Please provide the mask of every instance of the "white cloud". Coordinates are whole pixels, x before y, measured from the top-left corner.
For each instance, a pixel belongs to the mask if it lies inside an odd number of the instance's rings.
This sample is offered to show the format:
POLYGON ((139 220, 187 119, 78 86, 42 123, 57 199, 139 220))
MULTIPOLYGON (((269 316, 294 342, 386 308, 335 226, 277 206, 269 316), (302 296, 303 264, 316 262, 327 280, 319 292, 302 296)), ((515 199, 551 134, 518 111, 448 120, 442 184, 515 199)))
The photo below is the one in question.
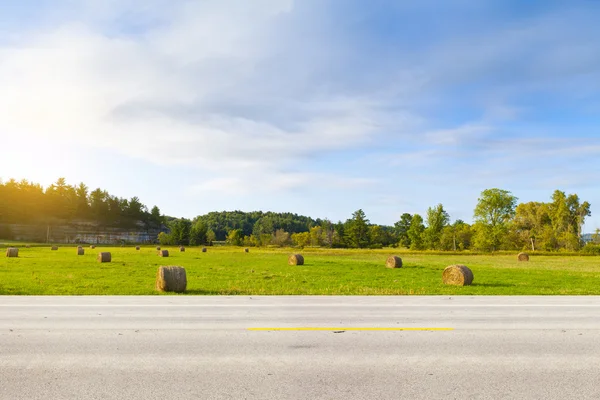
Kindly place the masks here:
POLYGON ((40 138, 87 149, 106 149, 160 165, 185 166, 191 173, 189 193, 221 193, 238 195, 256 192, 256 181, 268 193, 300 191, 313 183, 351 193, 372 191, 375 198, 383 192, 391 205, 399 195, 391 181, 413 178, 415 190, 409 195, 419 199, 418 184, 434 181, 436 189, 450 180, 464 186, 487 185, 495 180, 516 181, 521 171, 528 171, 536 182, 562 165, 548 166, 548 161, 597 156, 599 144, 547 140, 543 133, 504 128, 502 123, 518 124, 536 103, 527 104, 522 95, 540 90, 572 98, 597 92, 598 49, 589 16, 577 11, 562 19, 556 14, 537 16, 520 25, 501 24, 400 44, 378 40, 376 29, 364 37, 345 20, 344 10, 327 11, 327 2, 305 2, 286 0, 211 0, 207 1, 125 0, 63 0, 37 29, 20 32, 9 42, 0 42, 0 134, 39 143, 40 138), (347 168, 344 157, 353 157, 355 164, 347 168), (535 170, 527 166, 537 161, 535 170))
MULTIPOLYGON (((219 182, 235 185, 235 173, 246 172, 269 174, 278 173, 316 153, 347 148, 368 143, 384 124, 395 124, 388 115, 381 113, 368 95, 360 97, 328 92, 308 94, 298 90, 296 79, 310 79, 297 72, 319 69, 318 60, 307 59, 293 71, 274 71, 263 64, 280 55, 271 53, 281 47, 271 25, 294 7, 291 1, 262 0, 257 2, 231 1, 186 2, 167 14, 169 20, 139 35, 107 35, 96 27, 118 17, 117 3, 106 4, 94 1, 86 3, 84 15, 95 15, 100 22, 84 24, 68 21, 49 31, 31 33, 16 46, 0 48, 0 131, 36 140, 42 138, 81 143, 91 148, 109 148, 124 154, 161 164, 181 164, 232 175, 219 182), (282 85, 274 90, 268 86, 273 78, 282 85), (278 112, 288 113, 284 118, 277 119, 278 112)), ((138 2, 128 2, 121 6, 124 13, 138 2)), ((397 121, 410 120, 408 115, 399 115, 397 121)), ((143 10, 147 14, 154 10, 150 7, 143 10)))

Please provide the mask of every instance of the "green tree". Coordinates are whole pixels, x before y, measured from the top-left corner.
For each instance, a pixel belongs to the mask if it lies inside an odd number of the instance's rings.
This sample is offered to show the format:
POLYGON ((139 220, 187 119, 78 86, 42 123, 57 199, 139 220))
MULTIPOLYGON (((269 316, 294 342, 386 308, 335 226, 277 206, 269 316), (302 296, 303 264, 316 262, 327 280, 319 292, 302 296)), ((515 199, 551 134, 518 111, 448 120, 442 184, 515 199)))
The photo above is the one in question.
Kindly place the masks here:
POLYGON ((412 220, 412 215, 408 213, 403 213, 398 221, 394 224, 395 232, 398 238, 398 245, 402 247, 409 248, 411 244, 410 239, 408 233, 412 220))
POLYGON ((323 230, 321 226, 313 226, 315 227, 311 227, 309 232, 310 234, 310 246, 321 246, 323 242, 323 230))
POLYGON ((76 188, 77 203, 76 210, 76 214, 79 218, 83 219, 89 217, 90 207, 88 197, 88 188, 82 181, 76 188))
POLYGON ((207 234, 208 230, 207 226, 205 222, 201 220, 197 220, 192 226, 190 232, 190 237, 189 244, 193 246, 207 244, 207 234))
POLYGON ((445 226, 440 239, 441 249, 448 251, 462 251, 470 248, 473 234, 470 225, 459 219, 455 221, 452 225, 445 226))
POLYGON ((441 245, 440 241, 443 229, 449 223, 449 216, 441 204, 436 205, 438 206, 428 208, 427 213, 427 228, 425 229, 423 234, 426 247, 430 249, 440 249, 441 245))
POLYGON ((549 205, 549 212, 554 233, 557 242, 557 246, 565 248, 569 250, 576 250, 580 248, 581 244, 581 230, 587 216, 591 215, 590 210, 590 204, 587 202, 580 203, 579 197, 575 194, 567 195, 562 191, 556 190, 552 196, 552 201, 549 205))
POLYGON ((474 211, 474 219, 478 228, 476 230, 475 241, 479 248, 485 248, 494 251, 498 249, 508 229, 508 224, 515 214, 515 206, 518 199, 508 191, 495 188, 491 189, 487 189, 482 192, 474 211))
POLYGON ((547 248, 547 243, 556 241, 547 235, 553 233, 548 203, 533 202, 517 204, 512 226, 517 240, 517 247, 522 248, 531 248, 532 252, 539 248, 547 248))
POLYGON ((208 229, 208 230, 206 234, 206 244, 211 245, 212 245, 213 241, 217 240, 216 239, 216 235, 215 233, 212 229, 208 229))
POLYGON ((151 210, 149 220, 152 226, 158 228, 164 223, 164 218, 161 214, 160 209, 155 205, 151 210))
POLYGON ((293 243, 297 246, 301 247, 305 247, 309 245, 310 243, 310 236, 309 232, 302 232, 298 233, 295 233, 291 235, 291 239, 293 243))
POLYGON ((377 225, 372 225, 369 229, 369 234, 371 246, 372 247, 382 248, 384 244, 387 240, 386 239, 386 233, 381 226, 377 225))
POLYGON ((175 244, 173 239, 172 235, 164 232, 160 232, 158 235, 158 240, 160 244, 166 246, 175 244))
POLYGON ((411 243, 410 249, 415 250, 422 250, 425 248, 423 235, 425 228, 423 222, 423 218, 418 214, 414 214, 412 217, 410 226, 407 232, 411 243))
POLYGON ((191 221, 184 218, 173 220, 169 225, 170 227, 170 235, 172 239, 173 244, 180 245, 188 245, 189 243, 191 227, 191 221))
POLYGON ((363 210, 359 209, 353 213, 352 218, 348 220, 346 224, 345 235, 346 241, 349 247, 358 248, 363 248, 368 247, 370 243, 369 232, 369 222, 363 210))
POLYGON ((243 232, 239 229, 233 229, 229 231, 227 238, 227 242, 232 245, 237 246, 242 246, 243 244, 244 237, 243 232))

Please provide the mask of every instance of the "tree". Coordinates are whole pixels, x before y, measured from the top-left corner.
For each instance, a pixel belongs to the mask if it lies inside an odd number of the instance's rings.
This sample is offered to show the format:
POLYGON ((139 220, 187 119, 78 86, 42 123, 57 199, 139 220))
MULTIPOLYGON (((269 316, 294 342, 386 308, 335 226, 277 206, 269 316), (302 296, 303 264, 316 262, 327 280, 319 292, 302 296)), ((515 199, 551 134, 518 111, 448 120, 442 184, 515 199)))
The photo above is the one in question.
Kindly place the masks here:
POLYGON ((99 188, 98 188, 90 193, 90 207, 92 215, 98 224, 106 224, 108 217, 108 205, 106 202, 107 193, 99 188))
POLYGON ((191 221, 184 218, 173 220, 169 225, 171 230, 170 235, 174 244, 181 245, 188 245, 190 239, 191 221))
POLYGON ((88 188, 82 181, 76 188, 77 203, 76 210, 77 208, 76 215, 80 218, 84 218, 88 217, 90 207, 88 199, 88 188))
POLYGON ((290 242, 290 236, 288 232, 287 232, 282 229, 277 229, 273 235, 271 242, 274 245, 282 247, 288 245, 290 242))
POLYGON ((324 220, 323 220, 321 225, 322 237, 321 241, 322 245, 329 247, 332 247, 334 242, 334 238, 335 232, 334 224, 330 221, 326 219, 324 220))
POLYGON ((369 222, 363 210, 359 209, 353 213, 352 218, 347 221, 345 235, 347 244, 351 247, 358 248, 366 248, 370 243, 369 232, 369 228, 368 226, 369 222))
POLYGON ((310 236, 309 232, 302 232, 298 233, 295 233, 291 235, 291 239, 293 243, 297 246, 301 247, 305 247, 309 245, 310 241, 310 236))
POLYGON ((310 245, 313 246, 320 246, 323 242, 323 231, 321 227, 322 226, 313 226, 315 227, 311 227, 309 232, 310 234, 310 245))
POLYGON ((369 235, 370 239, 371 247, 375 247, 379 248, 383 247, 384 243, 385 241, 386 243, 386 234, 382 227, 378 225, 371 225, 369 231, 369 235))
POLYGON ((424 239, 426 247, 430 249, 440 249, 441 245, 440 240, 444 227, 449 223, 449 216, 441 204, 436 205, 438 206, 428 208, 427 213, 427 227, 424 231, 424 239))
POLYGON ((411 223, 407 233, 411 243, 410 249, 415 250, 424 250, 424 242, 423 233, 425 229, 423 222, 423 218, 418 214, 414 214, 411 220, 411 223))
POLYGON ((554 233, 559 247, 564 247, 570 250, 578 250, 581 244, 581 230, 586 217, 590 215, 590 204, 587 202, 580 203, 579 197, 575 194, 567 196, 563 191, 556 190, 552 196, 552 201, 549 205, 549 212, 554 233))
POLYGON ((410 239, 408 235, 408 230, 410 227, 412 219, 412 215, 408 213, 403 213, 400 218, 401 219, 394 224, 395 231, 398 238, 398 246, 409 248, 411 243, 410 244, 410 239))
POLYGON ((228 234, 227 238, 227 242, 232 245, 237 246, 242 246, 243 244, 244 236, 241 230, 239 229, 232 229, 228 234))
POLYGON ((252 234, 258 237, 265 234, 271 235, 275 231, 273 222, 271 218, 267 217, 262 217, 256 221, 253 227, 252 234))
POLYGON ((459 219, 455 221, 452 225, 448 225, 444 227, 440 240, 441 249, 448 251, 460 251, 470 249, 473 234, 470 225, 459 219))
POLYGON ((192 226, 190 232, 190 237, 189 244, 193 246, 205 244, 207 243, 207 232, 208 230, 205 222, 201 220, 197 220, 192 226))
POLYGON ((173 238, 171 234, 168 234, 164 232, 160 232, 158 235, 158 240, 161 245, 165 245, 166 246, 175 244, 173 238))
POLYGON ((509 222, 515 214, 515 206, 518 199, 508 191, 495 188, 491 189, 487 189, 482 192, 474 211, 474 219, 478 228, 476 231, 476 242, 480 245, 493 251, 497 250, 507 230, 509 222), (484 239, 484 235, 490 236, 484 239))
POLYGON ((164 218, 161 216, 160 209, 155 205, 151 210, 149 221, 154 227, 159 228, 164 222, 164 218))
POLYGON ((547 244, 553 240, 547 235, 553 231, 546 229, 552 227, 548 203, 532 202, 517 204, 512 226, 515 232, 517 239, 517 246, 521 248, 530 248, 534 251, 538 248, 546 248, 547 244))
POLYGON ((133 225, 138 221, 142 220, 144 212, 144 206, 136 195, 129 200, 125 212, 132 225, 133 225))
POLYGON ((206 242, 208 245, 212 245, 213 241, 217 240, 216 239, 216 235, 215 232, 211 229, 209 229, 206 234, 206 242))

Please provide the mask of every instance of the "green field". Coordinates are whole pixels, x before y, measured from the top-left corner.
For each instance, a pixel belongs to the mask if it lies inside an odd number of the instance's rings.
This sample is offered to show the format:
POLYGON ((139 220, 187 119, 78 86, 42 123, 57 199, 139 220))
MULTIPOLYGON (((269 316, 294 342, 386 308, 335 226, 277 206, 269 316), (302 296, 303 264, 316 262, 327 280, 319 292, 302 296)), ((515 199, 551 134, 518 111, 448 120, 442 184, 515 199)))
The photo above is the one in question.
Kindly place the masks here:
POLYGON ((170 258, 160 258, 154 247, 143 247, 137 252, 134 247, 98 247, 94 250, 86 247, 84 256, 77 256, 75 247, 59 246, 59 250, 51 251, 48 245, 29 248, 19 247, 19 258, 4 258, 5 249, 0 258, 0 295, 147 295, 158 294, 154 289, 157 268, 161 265, 178 265, 186 268, 188 283, 187 294, 196 295, 460 295, 600 295, 600 258, 587 256, 538 255, 532 254, 530 262, 518 262, 515 254, 505 255, 436 254, 403 252, 395 249, 374 250, 288 249, 263 249, 251 248, 249 254, 237 247, 209 247, 205 254, 198 248, 188 248, 182 253, 175 247, 162 247, 170 252, 170 258), (474 273, 474 285, 463 287, 444 286, 441 281, 442 269, 451 264, 466 264, 474 273), (386 257, 393 254, 402 256, 404 266, 398 269, 385 268, 386 257), (287 266, 287 256, 295 252, 301 252, 305 258, 305 266, 287 266), (112 262, 100 264, 95 260, 99 251, 112 252, 112 262))

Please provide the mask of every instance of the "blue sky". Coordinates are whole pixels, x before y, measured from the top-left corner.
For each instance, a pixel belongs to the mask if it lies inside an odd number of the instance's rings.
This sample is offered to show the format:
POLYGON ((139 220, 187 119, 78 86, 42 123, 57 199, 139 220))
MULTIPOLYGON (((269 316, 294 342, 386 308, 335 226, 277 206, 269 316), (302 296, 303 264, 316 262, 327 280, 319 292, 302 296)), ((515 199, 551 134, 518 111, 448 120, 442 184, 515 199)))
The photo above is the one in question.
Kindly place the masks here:
POLYGON ((47 185, 62 176, 72 183, 84 182, 122 197, 139 196, 147 206, 157 205, 168 215, 190 217, 216 210, 263 210, 286 211, 343 221, 361 207, 373 223, 393 224, 403 212, 424 214, 427 208, 441 202, 453 218, 469 221, 481 190, 496 187, 511 191, 521 201, 548 201, 554 189, 575 193, 592 204, 592 215, 585 227, 588 232, 600 227, 600 41, 600 1, 466 1, 252 0, 165 1, 161 0, 94 0, 18 1, 0 0, 0 136, 6 149, 0 157, 0 177, 32 180, 47 185))

